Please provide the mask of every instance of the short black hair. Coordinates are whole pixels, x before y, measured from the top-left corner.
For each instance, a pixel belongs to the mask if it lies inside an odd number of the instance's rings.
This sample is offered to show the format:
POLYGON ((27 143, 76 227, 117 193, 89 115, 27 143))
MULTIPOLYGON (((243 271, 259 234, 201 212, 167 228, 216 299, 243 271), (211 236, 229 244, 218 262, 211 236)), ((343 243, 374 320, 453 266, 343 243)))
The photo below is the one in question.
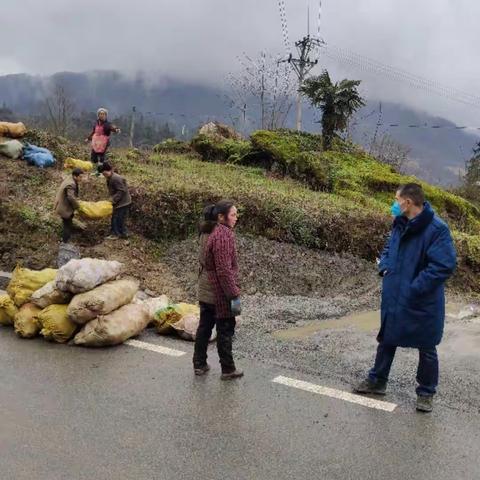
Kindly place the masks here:
POLYGON ((408 184, 401 185, 398 190, 400 196, 404 198, 410 198, 415 205, 420 207, 424 205, 425 199, 425 195, 422 186, 416 183, 406 183, 408 184))
POLYGON ((86 172, 83 169, 79 168, 74 168, 72 172, 72 176, 75 177, 77 177, 82 175, 86 172))
POLYGON ((106 171, 112 171, 113 169, 112 165, 110 163, 106 162, 102 163, 104 164, 99 165, 98 170, 99 173, 102 173, 106 171))

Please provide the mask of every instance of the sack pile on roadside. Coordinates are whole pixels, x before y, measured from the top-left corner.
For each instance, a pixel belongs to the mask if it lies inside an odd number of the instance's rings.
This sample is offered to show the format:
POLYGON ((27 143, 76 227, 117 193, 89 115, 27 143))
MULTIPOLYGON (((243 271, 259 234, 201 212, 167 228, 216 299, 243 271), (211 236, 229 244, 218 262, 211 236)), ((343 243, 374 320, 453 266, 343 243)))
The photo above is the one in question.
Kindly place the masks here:
POLYGON ((118 345, 133 337, 137 336, 150 325, 154 326, 159 334, 165 335, 174 334, 185 340, 194 341, 199 321, 199 306, 182 303, 170 305, 167 296, 145 299, 140 295, 138 280, 131 278, 122 278, 123 266, 120 262, 88 258, 71 260, 59 269, 47 269, 36 271, 17 266, 13 273, 5 295, 0 295, 0 325, 13 326, 17 335, 22 338, 31 338, 41 335, 47 340, 59 343, 70 343, 87 347, 100 347, 118 345))

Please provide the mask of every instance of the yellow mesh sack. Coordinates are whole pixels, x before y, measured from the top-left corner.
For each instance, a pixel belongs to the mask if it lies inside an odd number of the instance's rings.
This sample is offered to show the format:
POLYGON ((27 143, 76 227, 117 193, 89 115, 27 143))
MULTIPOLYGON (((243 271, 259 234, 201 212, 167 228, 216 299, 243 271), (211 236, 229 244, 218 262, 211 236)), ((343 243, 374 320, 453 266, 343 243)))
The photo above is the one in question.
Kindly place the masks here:
POLYGON ((26 338, 32 338, 38 335, 40 329, 35 318, 42 310, 30 302, 21 307, 17 313, 14 318, 14 324, 15 332, 19 337, 26 338))
POLYGON ((20 122, 16 123, 4 122, 0 122, 0 136, 4 136, 12 138, 19 138, 24 136, 28 132, 24 124, 20 122))
POLYGON ((29 301, 33 293, 49 282, 55 279, 57 272, 55 269, 45 269, 40 271, 36 271, 17 266, 12 274, 12 278, 7 288, 7 292, 17 307, 20 307, 29 301))
POLYGON ((113 204, 109 201, 90 202, 84 201, 79 201, 79 213, 84 217, 90 219, 101 219, 112 215, 113 211, 113 204))
POLYGON ((179 321, 185 316, 190 315, 199 315, 200 313, 199 307, 195 305, 183 303, 179 303, 168 307, 157 312, 153 322, 159 334, 164 335, 174 332, 173 325, 179 321))
POLYGON ((93 170, 94 166, 91 161, 86 161, 69 157, 65 159, 64 166, 65 169, 70 169, 72 170, 76 168, 80 168, 86 172, 89 172, 93 170))
POLYGON ((14 324, 14 318, 18 310, 10 296, 5 294, 6 295, 0 295, 0 325, 9 326, 14 324))
POLYGON ((67 305, 52 305, 42 310, 36 317, 37 324, 41 329, 40 334, 47 340, 59 343, 66 343, 73 337, 77 329, 77 325, 70 320, 69 320, 67 311, 68 307, 67 305))

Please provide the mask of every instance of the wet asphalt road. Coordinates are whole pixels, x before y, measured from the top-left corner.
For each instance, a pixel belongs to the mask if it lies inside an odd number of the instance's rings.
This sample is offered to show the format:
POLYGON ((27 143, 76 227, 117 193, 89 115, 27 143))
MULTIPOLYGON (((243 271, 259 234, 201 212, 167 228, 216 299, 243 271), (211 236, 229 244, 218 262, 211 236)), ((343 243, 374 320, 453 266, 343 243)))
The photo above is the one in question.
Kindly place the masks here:
POLYGON ((459 412, 440 405, 432 415, 416 414, 412 404, 392 393, 385 400, 400 404, 393 413, 384 412, 272 383, 272 379, 280 374, 347 391, 349 385, 333 384, 331 378, 313 377, 246 361, 239 362, 246 371, 246 377, 236 383, 220 382, 215 353, 211 356, 212 370, 206 378, 194 378, 190 363, 191 344, 146 334, 142 340, 187 351, 187 355, 176 358, 127 346, 101 350, 89 350, 46 343, 40 339, 29 341, 17 339, 11 330, 0 329, 0 476, 2 480, 114 480, 201 479, 209 480, 326 479, 476 479, 480 477, 480 418, 472 412, 459 412))

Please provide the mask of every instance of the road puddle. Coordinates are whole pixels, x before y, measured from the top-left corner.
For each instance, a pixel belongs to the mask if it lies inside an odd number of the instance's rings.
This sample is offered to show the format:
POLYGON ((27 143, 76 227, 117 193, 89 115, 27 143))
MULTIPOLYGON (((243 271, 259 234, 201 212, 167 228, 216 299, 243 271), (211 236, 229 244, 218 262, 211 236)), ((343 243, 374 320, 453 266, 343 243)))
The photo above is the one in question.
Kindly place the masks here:
POLYGON ((333 330, 344 329, 352 327, 360 331, 374 331, 378 329, 380 325, 380 310, 357 313, 337 319, 311 321, 302 326, 273 332, 273 336, 280 340, 295 340, 304 339, 325 330, 333 330))

